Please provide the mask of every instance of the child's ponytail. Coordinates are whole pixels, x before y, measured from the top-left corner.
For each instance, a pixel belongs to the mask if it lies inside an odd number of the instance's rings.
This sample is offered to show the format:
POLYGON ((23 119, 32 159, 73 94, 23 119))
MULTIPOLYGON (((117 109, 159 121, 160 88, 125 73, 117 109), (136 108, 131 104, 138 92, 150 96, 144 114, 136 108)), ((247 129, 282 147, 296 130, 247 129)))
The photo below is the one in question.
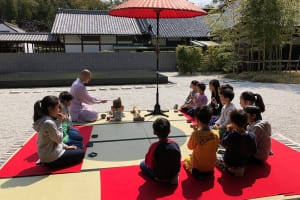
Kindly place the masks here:
POLYGON ((48 108, 50 107, 54 107, 59 104, 59 101, 57 97, 55 96, 46 96, 40 101, 40 100, 35 102, 34 107, 34 114, 33 118, 34 122, 38 120, 45 115, 48 115, 48 108))
POLYGON ((43 113, 41 105, 41 101, 39 99, 34 105, 34 114, 33 118, 34 122, 41 118, 44 114, 43 113))
POLYGON ((263 112, 265 111, 265 105, 262 98, 260 94, 254 94, 255 96, 256 101, 255 99, 255 105, 260 108, 260 111, 263 112))

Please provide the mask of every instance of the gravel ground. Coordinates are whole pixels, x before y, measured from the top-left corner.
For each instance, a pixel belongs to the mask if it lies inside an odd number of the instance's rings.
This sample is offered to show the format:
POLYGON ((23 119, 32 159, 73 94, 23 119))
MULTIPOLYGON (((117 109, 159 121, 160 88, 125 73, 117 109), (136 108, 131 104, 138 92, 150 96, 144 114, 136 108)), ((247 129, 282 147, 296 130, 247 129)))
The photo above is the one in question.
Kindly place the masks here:
MULTIPOLYGON (((229 83, 234 87, 235 97, 233 102, 239 109, 239 96, 243 91, 248 90, 261 94, 264 100, 266 106, 266 110, 263 114, 263 118, 272 124, 273 135, 280 134, 297 143, 300 143, 300 86, 296 84, 284 84, 256 83, 244 81, 237 81, 221 78, 217 75, 208 75, 180 76, 173 72, 171 73, 163 73, 169 77, 170 84, 163 85, 159 85, 160 103, 162 109, 172 109, 175 104, 182 104, 186 96, 189 92, 189 85, 191 80, 197 80, 208 84, 209 80, 215 78, 219 79, 221 83, 229 83)), ((56 87, 54 88, 0 89, 0 109, 2 113, 0 117, 1 126, 0 127, 0 164, 16 149, 34 132, 32 128, 33 105, 35 101, 42 99, 45 95, 57 95, 62 91, 70 89, 66 87, 56 87)), ((120 86, 94 86, 88 87, 89 93, 93 96, 111 100, 121 97, 125 110, 130 110, 134 105, 143 110, 152 109, 155 103, 155 85, 124 85, 120 86)), ((90 106, 100 112, 108 111, 112 103, 111 101, 105 104, 90 106)), ((207 86, 205 93, 210 98, 210 92, 207 86)))

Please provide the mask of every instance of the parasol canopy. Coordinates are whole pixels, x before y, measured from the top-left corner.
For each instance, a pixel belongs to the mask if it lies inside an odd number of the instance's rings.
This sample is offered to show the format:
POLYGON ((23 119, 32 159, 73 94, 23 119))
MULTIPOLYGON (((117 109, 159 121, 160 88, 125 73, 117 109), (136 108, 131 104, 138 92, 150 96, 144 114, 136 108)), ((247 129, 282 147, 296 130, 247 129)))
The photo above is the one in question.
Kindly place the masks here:
POLYGON ((192 3, 186 0, 129 0, 112 9, 109 14, 113 16, 125 17, 136 18, 156 18, 159 11, 159 18, 187 18, 199 16, 208 14, 207 12, 198 7, 192 3))

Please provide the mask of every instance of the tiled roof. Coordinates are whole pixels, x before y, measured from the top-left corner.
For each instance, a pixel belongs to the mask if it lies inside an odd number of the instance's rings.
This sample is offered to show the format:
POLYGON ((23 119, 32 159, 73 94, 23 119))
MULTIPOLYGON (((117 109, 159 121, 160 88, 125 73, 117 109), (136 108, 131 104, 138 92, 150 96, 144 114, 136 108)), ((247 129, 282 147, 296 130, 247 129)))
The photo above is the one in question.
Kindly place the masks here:
MULTIPOLYGON (((209 37, 209 34, 210 30, 209 25, 205 23, 204 18, 205 20, 206 16, 199 16, 201 17, 189 18, 176 18, 168 19, 164 18, 159 20, 159 33, 161 37, 171 38, 190 37, 209 37)), ((155 36, 156 34, 156 19, 140 19, 139 22, 141 23, 141 27, 146 31, 147 31, 150 24, 152 27, 152 32, 155 36)))
POLYGON ((4 34, 0 34, 0 41, 4 41, 21 42, 54 42, 58 40, 58 36, 47 33, 9 33, 2 33, 4 34))
POLYGON ((25 33, 26 31, 20 28, 16 25, 12 24, 2 20, 0 20, 0 24, 1 23, 5 25, 9 28, 14 32, 19 33, 25 33))
POLYGON ((51 32, 53 34, 87 34, 93 35, 97 34, 118 35, 141 35, 141 32, 137 23, 136 19, 130 18, 113 17, 108 15, 108 11, 90 10, 80 10, 62 9, 58 9, 53 26, 51 32))

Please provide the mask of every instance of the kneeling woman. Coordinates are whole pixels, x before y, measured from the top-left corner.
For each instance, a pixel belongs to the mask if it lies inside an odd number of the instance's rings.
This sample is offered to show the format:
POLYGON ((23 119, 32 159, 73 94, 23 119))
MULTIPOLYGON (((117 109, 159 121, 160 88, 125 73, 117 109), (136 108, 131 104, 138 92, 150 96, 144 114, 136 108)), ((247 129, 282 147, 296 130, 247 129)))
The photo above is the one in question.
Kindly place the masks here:
POLYGON ((37 145, 38 153, 41 163, 51 168, 60 168, 72 165, 81 162, 84 156, 84 151, 81 149, 79 149, 75 146, 70 146, 63 144, 62 140, 63 138, 62 126, 63 116, 59 114, 59 101, 57 97, 53 96, 45 96, 41 101, 37 101, 34 105, 34 117, 33 115, 34 122, 33 126, 38 133, 37 145))

